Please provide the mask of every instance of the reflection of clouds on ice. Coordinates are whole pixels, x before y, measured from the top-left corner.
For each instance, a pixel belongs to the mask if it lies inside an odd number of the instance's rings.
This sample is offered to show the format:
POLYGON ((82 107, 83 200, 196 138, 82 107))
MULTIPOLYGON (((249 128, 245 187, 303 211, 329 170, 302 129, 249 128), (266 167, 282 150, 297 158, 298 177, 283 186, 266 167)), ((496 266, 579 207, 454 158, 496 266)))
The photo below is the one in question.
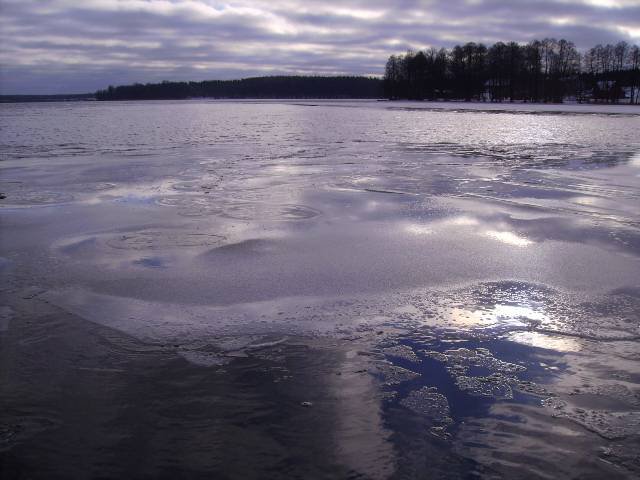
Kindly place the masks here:
POLYGON ((479 233, 483 236, 512 246, 523 247, 533 244, 534 242, 526 238, 511 231, 506 231, 499 225, 505 221, 497 222, 486 219, 464 215, 465 216, 456 216, 448 219, 435 221, 427 223, 412 223, 405 226, 404 231, 410 234, 419 235, 430 235, 437 233, 444 235, 452 235, 461 234, 466 235, 479 233), (472 228, 483 224, 487 227, 491 227, 495 224, 499 229, 490 228, 486 230, 478 232, 476 228, 472 228))
POLYGON ((450 222, 452 225, 463 226, 474 226, 479 224, 480 223, 477 218, 474 218, 470 216, 458 216, 451 219, 450 222))
POLYGON ((336 444, 336 455, 351 468, 368 478, 375 479, 389 478, 393 470, 394 453, 392 444, 388 440, 392 432, 386 428, 382 414, 381 401, 377 384, 372 376, 358 373, 368 365, 368 359, 351 351, 346 354, 341 367, 340 375, 331 374, 327 378, 328 387, 330 391, 335 410, 335 428, 333 434, 336 444))
POLYGON ((410 224, 405 227, 405 231, 411 234, 420 235, 428 235, 433 233, 433 229, 425 225, 415 224, 410 224))
POLYGON ((547 315, 528 306, 520 305, 508 305, 498 304, 488 311, 493 319, 497 322, 499 322, 504 319, 510 321, 514 319, 525 319, 538 322, 542 322, 548 318, 547 315))
POLYGON ((514 342, 538 348, 553 350, 559 352, 576 352, 581 350, 581 342, 577 339, 532 331, 528 331, 526 332, 515 332, 509 335, 508 339, 514 342))
POLYGON ((493 238, 501 242, 506 244, 520 247, 524 247, 532 244, 533 242, 523 237, 519 236, 512 232, 506 231, 492 231, 490 230, 485 233, 488 237, 493 238))
POLYGON ((407 295, 403 309, 396 307, 394 312, 406 322, 425 328, 473 335, 500 334, 525 331, 537 333, 513 337, 519 343, 554 350, 556 344, 559 351, 571 351, 581 345, 583 340, 631 340, 637 337, 637 326, 635 320, 640 309, 640 303, 624 295, 594 295, 588 298, 576 293, 563 292, 543 286, 519 282, 496 282, 480 284, 465 288, 447 291, 419 292, 407 295))
POLYGON ((436 319, 433 325, 438 326, 442 321, 447 322, 443 325, 449 325, 459 328, 519 328, 542 323, 548 320, 548 317, 542 312, 527 306, 500 304, 497 304, 490 307, 478 308, 480 309, 455 307, 445 311, 440 319, 436 319))

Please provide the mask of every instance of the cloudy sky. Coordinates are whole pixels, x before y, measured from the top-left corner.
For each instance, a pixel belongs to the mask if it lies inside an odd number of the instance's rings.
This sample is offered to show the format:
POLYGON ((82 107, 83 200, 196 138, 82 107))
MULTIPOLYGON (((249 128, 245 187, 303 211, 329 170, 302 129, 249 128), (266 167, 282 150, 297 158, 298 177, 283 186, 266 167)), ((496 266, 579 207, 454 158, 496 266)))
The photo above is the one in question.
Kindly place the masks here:
POLYGON ((481 41, 488 44, 501 40, 527 41, 548 36, 563 37, 573 41, 582 49, 601 43, 623 40, 640 44, 640 0, 400 0, 394 1, 364 0, 0 0, 0 93, 57 93, 88 92, 114 84, 168 80, 194 80, 278 74, 380 74, 389 54, 431 46, 448 46, 467 41, 481 41))

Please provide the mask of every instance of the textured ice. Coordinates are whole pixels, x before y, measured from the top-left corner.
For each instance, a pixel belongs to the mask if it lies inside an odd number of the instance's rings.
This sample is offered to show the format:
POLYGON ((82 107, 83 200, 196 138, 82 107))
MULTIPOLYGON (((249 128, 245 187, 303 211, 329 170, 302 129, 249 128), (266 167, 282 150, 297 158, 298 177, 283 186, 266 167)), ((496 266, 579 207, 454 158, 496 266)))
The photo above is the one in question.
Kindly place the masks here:
POLYGON ((474 350, 467 348, 458 348, 456 349, 450 349, 443 352, 433 351, 424 351, 424 354, 439 361, 446 363, 446 369, 460 373, 466 373, 472 366, 485 368, 491 371, 507 374, 512 374, 524 371, 526 368, 520 365, 503 361, 496 358, 485 348, 479 348, 474 350))
POLYGON ((386 362, 376 362, 370 370, 370 373, 381 378, 383 385, 391 386, 400 384, 400 383, 415 379, 421 375, 405 368, 386 362))
POLYGON ((632 473, 633 475, 638 476, 640 475, 640 455, 638 452, 637 445, 615 444, 615 443, 608 446, 603 446, 600 450, 600 458, 607 462, 613 463, 632 473))
POLYGON ((27 206, 52 205, 71 202, 74 198, 72 194, 65 192, 36 190, 34 191, 23 188, 2 192, 5 196, 2 203, 3 206, 27 206))
POLYGON ((304 205, 287 204, 281 205, 265 205, 264 203, 246 202, 229 202, 222 210, 221 215, 232 219, 243 220, 278 221, 303 220, 312 218, 320 215, 320 211, 304 205))
POLYGON ((124 233, 106 239, 106 244, 112 248, 137 250, 156 249, 183 247, 208 247, 217 245, 223 241, 225 237, 220 235, 197 232, 180 232, 161 230, 144 230, 124 233))
POLYGON ((434 387, 425 387, 411 392, 404 398, 400 402, 401 405, 426 419, 430 422, 437 426, 445 426, 451 424, 452 420, 450 416, 450 411, 449 404, 446 397, 440 393, 434 387))
POLYGON ((414 363, 419 361, 418 357, 413 350, 409 346, 405 345, 396 345, 390 347, 384 348, 382 351, 385 355, 402 359, 414 363))
POLYGON ((612 440, 623 439, 629 436, 633 435, 637 436, 640 431, 640 411, 614 411, 595 409, 586 409, 572 405, 566 401, 556 397, 552 397, 543 401, 543 405, 551 410, 554 416, 559 417, 566 418, 576 423, 608 440, 612 440))
POLYGON ((460 389, 472 395, 489 397, 497 399, 509 399, 513 398, 513 393, 510 384, 510 379, 498 374, 494 374, 485 377, 481 376, 473 377, 458 375, 455 378, 456 386, 460 389))
POLYGON ((220 207, 214 199, 205 196, 187 195, 166 195, 156 199, 156 204, 169 207, 176 207, 180 215, 188 216, 202 216, 219 214, 222 211, 220 207))

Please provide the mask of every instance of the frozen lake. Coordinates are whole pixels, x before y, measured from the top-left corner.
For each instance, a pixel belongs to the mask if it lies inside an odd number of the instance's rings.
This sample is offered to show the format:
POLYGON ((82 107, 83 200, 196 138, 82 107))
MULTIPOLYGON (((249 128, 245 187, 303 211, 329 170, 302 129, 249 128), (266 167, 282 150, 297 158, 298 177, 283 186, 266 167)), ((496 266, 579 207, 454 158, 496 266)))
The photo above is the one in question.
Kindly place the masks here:
POLYGON ((0 270, 2 277, 0 316, 0 471, 35 478, 130 478, 216 475, 220 478, 546 478, 574 475, 583 478, 634 478, 640 474, 640 128, 640 107, 612 106, 313 101, 188 101, 172 102, 9 104, 0 106, 0 270))

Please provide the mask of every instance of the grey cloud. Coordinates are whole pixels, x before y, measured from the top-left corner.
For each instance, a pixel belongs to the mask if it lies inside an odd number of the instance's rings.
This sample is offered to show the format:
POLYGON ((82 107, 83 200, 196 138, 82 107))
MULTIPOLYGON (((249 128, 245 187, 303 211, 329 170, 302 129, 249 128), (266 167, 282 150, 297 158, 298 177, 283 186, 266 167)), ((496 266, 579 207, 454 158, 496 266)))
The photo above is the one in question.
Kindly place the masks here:
POLYGON ((640 42, 640 0, 544 0, 536 2, 499 0, 397 1, 325 0, 243 0, 224 2, 209 0, 82 0, 0 0, 0 93, 55 93, 92 91, 112 84, 168 80, 197 80, 271 74, 381 74, 387 56, 411 48, 450 46, 457 42, 478 41, 488 43, 511 40, 522 42, 549 36, 569 38, 580 48, 621 40, 640 42))

